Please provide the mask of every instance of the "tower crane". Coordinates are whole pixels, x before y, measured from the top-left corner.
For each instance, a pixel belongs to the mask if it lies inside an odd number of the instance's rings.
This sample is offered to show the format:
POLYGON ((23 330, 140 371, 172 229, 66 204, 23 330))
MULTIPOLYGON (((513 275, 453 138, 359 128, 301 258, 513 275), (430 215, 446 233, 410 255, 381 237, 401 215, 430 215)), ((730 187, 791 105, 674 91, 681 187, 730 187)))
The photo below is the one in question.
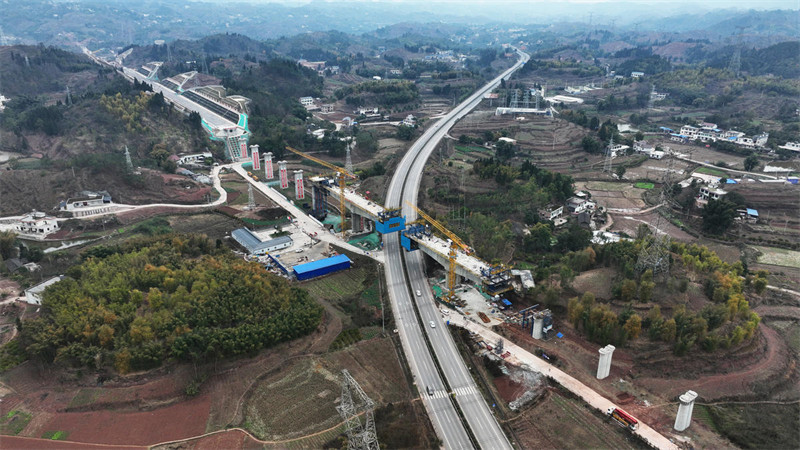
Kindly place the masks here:
POLYGON ((448 288, 447 300, 451 303, 455 302, 456 261, 457 257, 457 251, 460 249, 467 254, 471 253, 471 249, 456 235, 430 216, 411 203, 407 201, 405 202, 410 206, 423 218, 439 231, 449 238, 450 242, 450 247, 448 255, 449 267, 447 280, 448 288))
POLYGON ((334 165, 328 162, 300 151, 289 146, 285 146, 287 150, 300 156, 315 162, 336 172, 340 191, 341 232, 343 241, 345 238, 345 217, 346 213, 345 206, 345 194, 346 178, 357 179, 355 175, 349 172, 345 169, 334 165))

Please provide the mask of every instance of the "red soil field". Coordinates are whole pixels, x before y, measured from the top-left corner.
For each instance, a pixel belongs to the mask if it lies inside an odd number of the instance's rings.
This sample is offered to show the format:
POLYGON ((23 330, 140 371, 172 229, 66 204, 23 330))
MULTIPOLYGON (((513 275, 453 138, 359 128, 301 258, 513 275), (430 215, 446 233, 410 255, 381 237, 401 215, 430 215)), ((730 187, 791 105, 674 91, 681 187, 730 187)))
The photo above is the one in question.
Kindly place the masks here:
POLYGON ((204 434, 210 406, 210 396, 206 395, 195 399, 150 411, 123 412, 119 411, 101 411, 74 413, 61 413, 52 415, 35 431, 27 427, 26 434, 40 435, 48 431, 59 430, 67 431, 69 441, 105 444, 150 445, 154 443, 181 439, 204 434))

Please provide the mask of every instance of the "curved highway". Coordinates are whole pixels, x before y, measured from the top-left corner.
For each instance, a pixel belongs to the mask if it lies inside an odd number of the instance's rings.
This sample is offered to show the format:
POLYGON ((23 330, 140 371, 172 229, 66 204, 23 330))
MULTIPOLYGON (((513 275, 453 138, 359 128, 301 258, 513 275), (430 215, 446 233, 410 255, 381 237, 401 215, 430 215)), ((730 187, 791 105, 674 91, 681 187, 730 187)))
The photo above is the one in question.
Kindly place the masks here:
MULTIPOLYGON (((511 445, 476 386, 451 337, 442 320, 424 276, 422 256, 417 252, 405 255, 406 271, 403 266, 404 255, 397 234, 384 235, 387 263, 386 277, 396 321, 406 357, 435 429, 446 448, 470 448, 474 446, 464 425, 450 399, 452 394, 480 449, 511 449, 511 445), (430 353, 423 333, 426 333, 435 355, 430 353), (414 307, 415 298, 422 322, 417 319, 414 307), (446 380, 442 379, 434 361, 435 357, 446 380)), ((528 60, 528 55, 518 51, 520 58, 516 64, 473 94, 427 130, 412 146, 401 161, 392 180, 387 194, 386 207, 402 206, 408 222, 414 220, 416 213, 403 202, 416 203, 423 169, 428 157, 454 124, 478 105, 484 96, 528 60)))

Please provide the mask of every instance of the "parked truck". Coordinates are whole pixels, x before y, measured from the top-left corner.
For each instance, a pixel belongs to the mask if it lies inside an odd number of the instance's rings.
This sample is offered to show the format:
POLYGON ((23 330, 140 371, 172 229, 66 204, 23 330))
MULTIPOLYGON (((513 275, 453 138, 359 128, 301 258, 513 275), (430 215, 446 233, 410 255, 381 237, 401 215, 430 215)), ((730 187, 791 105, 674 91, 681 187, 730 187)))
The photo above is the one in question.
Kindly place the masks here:
POLYGON ((635 431, 638 427, 638 421, 632 416, 623 410, 615 407, 608 408, 607 415, 608 415, 619 424, 628 428, 632 431, 635 431))

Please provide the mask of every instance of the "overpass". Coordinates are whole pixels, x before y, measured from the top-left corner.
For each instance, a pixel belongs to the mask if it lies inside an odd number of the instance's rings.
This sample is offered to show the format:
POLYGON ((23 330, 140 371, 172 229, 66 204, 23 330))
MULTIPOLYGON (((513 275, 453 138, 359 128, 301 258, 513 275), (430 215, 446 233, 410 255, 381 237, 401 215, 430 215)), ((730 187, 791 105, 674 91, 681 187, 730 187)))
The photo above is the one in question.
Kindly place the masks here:
MULTIPOLYGON (((353 189, 345 189, 345 203, 351 214, 351 228, 353 232, 362 232, 367 227, 364 223, 365 219, 375 223, 374 228, 383 235, 399 231, 401 246, 408 252, 420 250, 444 267, 448 267, 450 242, 432 233, 429 226, 425 226, 418 223, 407 224, 399 209, 388 209, 360 195, 353 189)), ((501 293, 510 289, 511 274, 505 270, 500 270, 472 254, 458 251, 456 261, 456 275, 483 286, 489 294, 501 293)), ((324 177, 311 177, 312 211, 326 211, 324 203, 330 195, 337 199, 340 193, 335 180, 324 177)))

